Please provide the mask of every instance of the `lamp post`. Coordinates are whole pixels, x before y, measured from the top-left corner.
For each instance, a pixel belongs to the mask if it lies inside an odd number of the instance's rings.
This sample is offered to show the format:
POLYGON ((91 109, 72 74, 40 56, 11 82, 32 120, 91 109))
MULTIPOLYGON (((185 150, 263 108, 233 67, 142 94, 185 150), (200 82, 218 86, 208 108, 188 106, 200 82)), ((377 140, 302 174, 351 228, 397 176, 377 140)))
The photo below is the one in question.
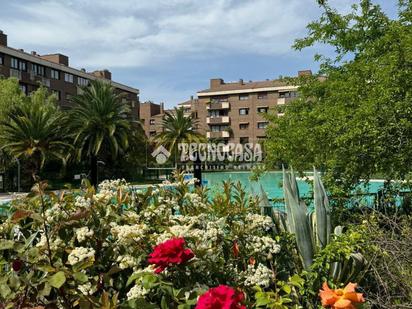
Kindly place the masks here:
POLYGON ((18 192, 21 192, 21 167, 20 160, 17 158, 15 158, 15 159, 17 163, 17 178, 18 192))
POLYGON ((97 186, 99 182, 98 177, 98 169, 99 165, 105 166, 105 162, 103 161, 97 161, 96 164, 97 162, 96 166, 97 164, 96 169, 96 179, 97 181, 96 186, 97 186))

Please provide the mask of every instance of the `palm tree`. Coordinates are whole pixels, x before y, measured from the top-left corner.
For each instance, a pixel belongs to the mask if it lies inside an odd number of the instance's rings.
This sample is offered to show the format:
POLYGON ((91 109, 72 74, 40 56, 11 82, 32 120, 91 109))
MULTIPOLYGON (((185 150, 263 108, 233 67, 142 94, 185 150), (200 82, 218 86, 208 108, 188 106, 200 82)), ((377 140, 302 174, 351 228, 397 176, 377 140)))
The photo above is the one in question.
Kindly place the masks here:
POLYGON ((65 163, 67 156, 67 150, 71 147, 65 139, 64 128, 64 116, 57 107, 54 96, 49 96, 46 88, 40 88, 22 103, 11 106, 6 113, 6 117, 0 121, 0 137, 1 145, 0 149, 7 154, 19 159, 27 159, 29 163, 32 176, 35 179, 47 159, 54 158, 60 159, 65 163))
POLYGON ((70 127, 73 134, 77 159, 81 160, 84 156, 90 160, 91 182, 93 185, 97 185, 97 167, 99 155, 106 151, 110 152, 112 158, 116 158, 119 153, 128 148, 128 137, 131 131, 130 121, 127 119, 129 114, 129 108, 127 104, 122 102, 122 95, 116 94, 114 88, 109 84, 105 82, 96 80, 90 82, 89 86, 84 87, 81 94, 72 97, 71 100, 74 104, 73 108, 70 112, 70 127))
POLYGON ((178 144, 185 143, 198 143, 204 141, 204 136, 197 132, 195 128, 198 121, 191 117, 185 116, 183 108, 176 108, 170 112, 166 112, 165 116, 162 123, 163 128, 163 132, 159 133, 155 138, 155 140, 158 146, 162 145, 168 149, 172 153, 177 154, 177 150, 178 144))

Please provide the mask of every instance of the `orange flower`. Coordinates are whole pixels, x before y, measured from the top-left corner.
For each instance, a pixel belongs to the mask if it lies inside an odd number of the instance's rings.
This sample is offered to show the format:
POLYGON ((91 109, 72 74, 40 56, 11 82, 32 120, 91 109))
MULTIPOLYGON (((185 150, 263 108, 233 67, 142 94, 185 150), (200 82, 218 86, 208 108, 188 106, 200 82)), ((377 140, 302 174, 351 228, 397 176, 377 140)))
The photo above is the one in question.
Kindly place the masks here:
POLYGON ((365 302, 364 298, 362 293, 356 293, 355 288, 356 290, 357 284, 353 283, 348 283, 345 288, 341 289, 337 289, 333 290, 329 288, 327 282, 324 282, 319 294, 323 307, 329 307, 333 309, 353 309, 357 308, 352 303, 361 303, 365 302))

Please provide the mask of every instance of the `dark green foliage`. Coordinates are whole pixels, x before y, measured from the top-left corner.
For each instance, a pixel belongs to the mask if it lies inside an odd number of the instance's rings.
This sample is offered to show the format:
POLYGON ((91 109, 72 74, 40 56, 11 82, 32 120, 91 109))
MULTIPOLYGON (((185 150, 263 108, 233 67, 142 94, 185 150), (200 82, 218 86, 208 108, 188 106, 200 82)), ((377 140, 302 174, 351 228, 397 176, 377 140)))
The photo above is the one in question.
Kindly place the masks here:
POLYGON ((273 165, 283 162, 292 165, 299 171, 310 169, 313 165, 321 167, 326 173, 325 181, 329 189, 339 192, 353 187, 361 179, 368 179, 377 174, 386 179, 405 179, 410 171, 412 143, 411 139, 412 133, 412 47, 411 4, 399 6, 399 19, 390 20, 380 9, 369 1, 363 0, 349 14, 343 15, 330 8, 325 0, 323 7, 325 12, 319 20, 308 25, 309 34, 306 38, 296 41, 295 48, 300 49, 319 43, 327 44, 335 48, 336 53, 334 58, 319 57, 321 68, 319 75, 294 80, 300 87, 300 97, 287 107, 283 117, 269 116, 271 120, 266 146, 269 162, 273 165))

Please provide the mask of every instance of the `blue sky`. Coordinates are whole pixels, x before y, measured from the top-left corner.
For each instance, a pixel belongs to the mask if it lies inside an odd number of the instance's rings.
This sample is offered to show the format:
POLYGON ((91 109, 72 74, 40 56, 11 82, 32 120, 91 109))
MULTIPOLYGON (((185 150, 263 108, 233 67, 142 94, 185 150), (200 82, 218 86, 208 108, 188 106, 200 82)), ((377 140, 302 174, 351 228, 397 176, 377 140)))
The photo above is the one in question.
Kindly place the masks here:
MULTIPOLYGON (((317 18, 321 12, 315 0, 88 0, 15 0, 2 3, 0 13, 0 27, 9 37, 9 46, 30 51, 34 50, 41 54, 59 52, 69 56, 71 66, 90 70, 107 68, 112 71, 114 80, 141 89, 141 101, 150 100, 164 103, 170 107, 187 99, 197 91, 208 88, 210 78, 219 77, 227 81, 272 79, 280 76, 295 75, 298 70, 305 69, 317 70, 318 66, 313 60, 313 55, 318 51, 313 48, 298 52, 290 49, 294 39, 305 36, 307 23, 317 18)), ((376 0, 390 16, 396 16, 396 0, 376 0)), ((344 12, 357 0, 332 0, 332 5, 344 12)))

